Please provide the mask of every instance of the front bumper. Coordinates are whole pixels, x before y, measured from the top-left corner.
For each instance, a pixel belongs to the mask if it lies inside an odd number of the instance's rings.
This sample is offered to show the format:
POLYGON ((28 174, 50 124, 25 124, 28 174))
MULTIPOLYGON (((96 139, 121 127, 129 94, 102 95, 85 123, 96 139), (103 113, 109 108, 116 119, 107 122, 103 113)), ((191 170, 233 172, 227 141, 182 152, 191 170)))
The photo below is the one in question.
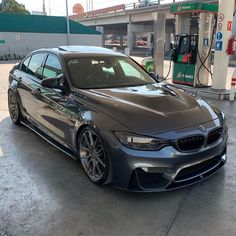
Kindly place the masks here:
POLYGON ((185 153, 176 150, 174 147, 170 146, 164 148, 159 151, 139 151, 130 149, 120 145, 118 141, 113 138, 113 134, 109 134, 105 139, 109 138, 108 146, 107 150, 111 159, 111 161, 113 172, 113 181, 115 186, 131 191, 154 192, 166 191, 183 187, 199 182, 211 176, 221 169, 225 164, 227 160, 227 144, 228 136, 225 132, 214 144, 204 147, 198 151, 185 153))
POLYGON ((129 187, 130 191, 148 191, 152 192, 155 191, 164 191, 176 189, 188 186, 201 181, 211 176, 219 171, 223 167, 226 162, 227 157, 225 152, 220 155, 200 162, 192 163, 179 169, 174 173, 170 176, 168 172, 160 173, 156 172, 147 172, 140 168, 134 170, 129 187))

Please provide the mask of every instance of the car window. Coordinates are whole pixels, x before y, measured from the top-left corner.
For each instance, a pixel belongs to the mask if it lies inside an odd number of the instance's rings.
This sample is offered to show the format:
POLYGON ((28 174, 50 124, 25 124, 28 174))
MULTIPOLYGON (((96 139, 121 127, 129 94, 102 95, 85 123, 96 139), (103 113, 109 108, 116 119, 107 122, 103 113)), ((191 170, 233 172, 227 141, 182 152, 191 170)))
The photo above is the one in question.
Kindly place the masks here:
POLYGON ((28 73, 35 76, 39 78, 42 73, 42 64, 44 60, 45 56, 45 54, 43 53, 39 53, 32 55, 32 56, 30 60, 27 72, 28 73))
POLYGON ((26 73, 27 73, 29 62, 31 57, 29 57, 25 59, 22 63, 21 67, 21 71, 25 72, 26 73))
POLYGON ((142 85, 155 83, 155 81, 139 66, 128 57, 101 56, 102 57, 79 57, 69 60, 68 63, 69 70, 71 82, 74 87, 87 89, 96 88, 105 88, 134 86, 138 86, 142 85))
POLYGON ((138 70, 131 64, 124 60, 120 60, 119 62, 121 67, 122 67, 123 73, 124 71, 125 76, 129 76, 136 77, 140 79, 145 81, 145 77, 142 75, 144 74, 139 71, 141 70, 138 70))
POLYGON ((63 73, 62 70, 61 64, 59 60, 56 56, 52 55, 49 55, 46 61, 43 71, 43 77, 46 78, 55 78, 57 77, 63 73))

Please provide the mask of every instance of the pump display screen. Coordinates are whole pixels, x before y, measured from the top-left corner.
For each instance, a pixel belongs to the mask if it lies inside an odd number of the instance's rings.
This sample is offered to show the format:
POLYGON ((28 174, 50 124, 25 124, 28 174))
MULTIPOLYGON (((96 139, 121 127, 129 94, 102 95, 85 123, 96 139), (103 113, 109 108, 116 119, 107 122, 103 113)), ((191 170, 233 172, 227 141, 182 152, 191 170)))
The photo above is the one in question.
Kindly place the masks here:
POLYGON ((190 37, 182 37, 180 41, 179 54, 180 55, 186 55, 184 54, 189 53, 190 45, 190 37))

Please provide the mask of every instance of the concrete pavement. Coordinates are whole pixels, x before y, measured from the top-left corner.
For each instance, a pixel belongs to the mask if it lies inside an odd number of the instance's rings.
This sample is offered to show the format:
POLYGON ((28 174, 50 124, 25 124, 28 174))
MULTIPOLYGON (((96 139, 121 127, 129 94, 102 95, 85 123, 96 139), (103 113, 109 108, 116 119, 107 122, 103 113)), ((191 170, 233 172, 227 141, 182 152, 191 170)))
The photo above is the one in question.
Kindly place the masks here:
POLYGON ((235 150, 236 142, 236 103, 212 100, 211 102, 218 106, 226 113, 229 127, 228 163, 222 171, 204 182, 181 190, 162 193, 148 194, 131 193, 115 189, 113 186, 97 187, 89 181, 83 172, 79 162, 74 161, 26 128, 15 126, 11 123, 7 109, 7 76, 12 64, 0 64, 0 236, 7 236, 49 235, 62 236, 96 235, 100 236, 123 235, 192 236, 202 235, 207 236, 236 236, 236 162, 235 150))

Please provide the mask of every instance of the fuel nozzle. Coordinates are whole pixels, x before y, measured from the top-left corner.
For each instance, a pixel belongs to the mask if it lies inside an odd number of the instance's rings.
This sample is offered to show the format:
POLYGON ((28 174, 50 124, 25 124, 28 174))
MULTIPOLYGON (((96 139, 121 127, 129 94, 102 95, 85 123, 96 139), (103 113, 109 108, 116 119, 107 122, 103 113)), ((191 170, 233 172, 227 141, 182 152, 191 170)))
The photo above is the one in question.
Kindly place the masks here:
POLYGON ((176 62, 177 60, 177 47, 176 49, 174 43, 171 42, 170 45, 170 57, 171 61, 172 61, 176 62))

